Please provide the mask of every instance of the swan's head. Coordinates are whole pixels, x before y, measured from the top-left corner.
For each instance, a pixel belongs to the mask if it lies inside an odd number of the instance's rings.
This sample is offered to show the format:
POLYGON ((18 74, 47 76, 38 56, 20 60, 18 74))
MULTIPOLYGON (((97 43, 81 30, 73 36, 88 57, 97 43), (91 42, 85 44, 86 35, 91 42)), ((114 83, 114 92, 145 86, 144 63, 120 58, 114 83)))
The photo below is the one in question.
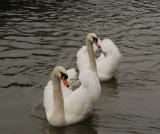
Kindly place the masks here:
POLYGON ((94 33, 89 33, 86 38, 86 41, 91 43, 88 43, 93 45, 94 43, 99 49, 100 47, 100 45, 98 43, 98 38, 96 34, 94 33))
POLYGON ((53 71, 53 75, 54 75, 62 80, 65 86, 68 87, 69 87, 69 84, 67 80, 68 78, 68 76, 64 67, 60 66, 56 66, 58 67, 55 67, 53 71))

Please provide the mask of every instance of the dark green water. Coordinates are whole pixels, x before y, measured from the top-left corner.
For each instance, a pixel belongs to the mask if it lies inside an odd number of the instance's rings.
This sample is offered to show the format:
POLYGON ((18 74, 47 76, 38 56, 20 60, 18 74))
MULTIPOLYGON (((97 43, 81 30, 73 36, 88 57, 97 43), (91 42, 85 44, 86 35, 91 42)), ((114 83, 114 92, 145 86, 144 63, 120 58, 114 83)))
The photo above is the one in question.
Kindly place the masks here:
POLYGON ((14 3, 8 3, 6 8, 1 8, 0 15, 0 133, 5 134, 95 134, 160 134, 160 0, 123 0, 119 1, 113 0, 68 0, 63 0, 59 1, 51 0, 31 0, 33 1, 14 3), (95 32, 102 38, 106 36, 112 39, 118 47, 123 55, 123 59, 114 79, 108 82, 102 83, 102 92, 101 97, 97 105, 91 118, 81 123, 71 126, 63 128, 55 128, 48 125, 47 121, 33 117, 30 113, 31 109, 42 99, 43 89, 47 82, 52 68, 49 66, 63 65, 67 68, 75 66, 77 50, 83 45, 85 37, 88 32, 95 32))

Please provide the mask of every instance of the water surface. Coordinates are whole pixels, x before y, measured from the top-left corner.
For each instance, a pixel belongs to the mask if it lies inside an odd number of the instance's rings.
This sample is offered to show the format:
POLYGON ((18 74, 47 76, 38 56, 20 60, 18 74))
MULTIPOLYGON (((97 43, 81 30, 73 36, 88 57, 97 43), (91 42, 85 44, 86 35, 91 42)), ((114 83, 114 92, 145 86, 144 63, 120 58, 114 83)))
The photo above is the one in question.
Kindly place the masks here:
POLYGON ((114 0, 81 0, 71 1, 63 0, 59 1, 53 0, 44 1, 40 0, 33 0, 33 1, 14 3, 9 3, 5 8, 1 8, 0 15, 0 107, 0 131, 4 134, 16 133, 17 134, 65 134, 83 134, 160 134, 160 128, 160 69, 160 9, 160 0, 131 0, 133 1, 125 0, 118 1, 114 0), (45 120, 35 118, 29 114, 31 110, 42 98, 43 89, 47 82, 52 69, 51 66, 59 65, 63 65, 68 69, 76 65, 76 52, 84 43, 85 36, 89 32, 96 32, 101 38, 108 37, 117 45, 123 55, 123 59, 115 76, 111 81, 102 83, 102 92, 101 97, 95 109, 92 117, 81 123, 71 126, 59 129, 59 128, 50 127, 45 120))

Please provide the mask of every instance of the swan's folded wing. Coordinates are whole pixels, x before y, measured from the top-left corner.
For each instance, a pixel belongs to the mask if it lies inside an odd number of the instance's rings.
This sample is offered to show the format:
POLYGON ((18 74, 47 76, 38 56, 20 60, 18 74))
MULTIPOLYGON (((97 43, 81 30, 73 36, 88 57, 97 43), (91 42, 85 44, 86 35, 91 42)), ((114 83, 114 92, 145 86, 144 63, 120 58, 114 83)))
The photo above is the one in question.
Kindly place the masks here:
POLYGON ((101 43, 100 45, 102 50, 102 51, 107 53, 108 52, 116 49, 117 51, 117 47, 111 39, 105 38, 101 43))
POLYGON ((87 46, 84 46, 81 48, 80 49, 77 53, 77 65, 78 69, 80 72, 85 70, 89 68, 89 60, 88 55, 87 46))
POLYGON ((101 54, 96 60, 96 62, 98 62, 106 58, 102 52, 101 54))
POLYGON ((75 68, 70 68, 72 69, 67 70, 68 78, 69 79, 74 79, 77 75, 75 68))

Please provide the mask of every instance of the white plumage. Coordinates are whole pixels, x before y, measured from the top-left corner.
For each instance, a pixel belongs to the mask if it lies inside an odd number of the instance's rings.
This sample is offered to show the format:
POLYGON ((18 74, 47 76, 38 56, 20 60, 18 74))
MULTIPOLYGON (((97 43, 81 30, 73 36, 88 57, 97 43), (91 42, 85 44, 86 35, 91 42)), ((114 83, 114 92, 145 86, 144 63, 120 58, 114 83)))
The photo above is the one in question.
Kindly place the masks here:
MULTIPOLYGON (((98 42, 101 47, 101 50, 107 55, 105 56, 102 52, 100 56, 100 57, 96 59, 97 69, 97 71, 100 81, 107 81, 111 79, 114 75, 115 71, 116 71, 121 60, 121 55, 116 45, 109 39, 103 39, 105 40, 101 41, 98 42)), ((81 72, 89 68, 89 60, 88 55, 87 46, 84 46, 78 51, 77 56, 77 65, 80 72, 81 72)), ((94 51, 96 51, 95 47, 94 46, 94 51)))
MULTIPOLYGON (((85 119, 91 114, 94 107, 100 95, 101 89, 99 81, 96 74, 90 70, 88 69, 80 73, 79 78, 81 85, 79 88, 74 91, 70 90, 72 89, 66 88, 61 82, 64 102, 64 106, 65 122, 64 124, 59 124, 57 125, 56 120, 56 115, 54 115, 54 118, 51 116, 54 108, 53 103, 53 86, 54 86, 50 80, 44 90, 44 104, 46 112, 47 119, 51 125, 56 126, 64 126, 71 124, 76 123, 85 119), (51 123, 54 122, 55 120, 55 123, 51 123)), ((68 75, 71 77, 70 73, 73 76, 75 70, 70 70, 68 75)))

